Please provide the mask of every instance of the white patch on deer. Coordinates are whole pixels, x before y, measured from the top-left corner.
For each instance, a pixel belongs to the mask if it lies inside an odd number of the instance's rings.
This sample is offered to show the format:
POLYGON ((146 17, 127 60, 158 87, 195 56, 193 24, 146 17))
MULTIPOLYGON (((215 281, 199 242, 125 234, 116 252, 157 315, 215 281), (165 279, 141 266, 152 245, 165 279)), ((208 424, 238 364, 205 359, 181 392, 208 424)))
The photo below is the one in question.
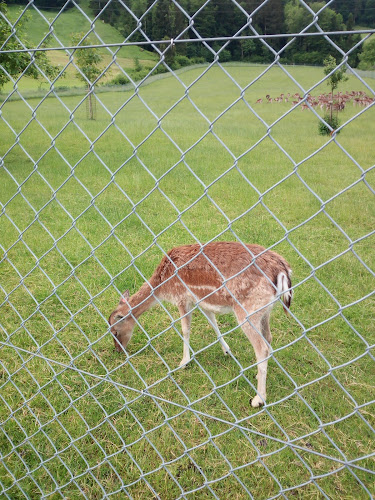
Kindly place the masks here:
POLYGON ((288 283, 288 279, 285 273, 284 272, 280 272, 277 277, 277 292, 278 296, 284 296, 283 299, 284 303, 286 303, 290 301, 292 297, 292 293, 289 289, 288 283))

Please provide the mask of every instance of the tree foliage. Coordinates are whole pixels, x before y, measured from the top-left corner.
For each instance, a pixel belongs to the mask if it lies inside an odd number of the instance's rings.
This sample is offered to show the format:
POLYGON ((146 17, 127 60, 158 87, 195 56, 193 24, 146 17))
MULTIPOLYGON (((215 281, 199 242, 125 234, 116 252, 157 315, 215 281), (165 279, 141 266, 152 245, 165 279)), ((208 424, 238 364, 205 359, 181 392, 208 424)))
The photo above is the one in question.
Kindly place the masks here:
MULTIPOLYGON (((175 3, 168 0, 160 0, 155 4, 150 0, 128 0, 127 5, 138 18, 152 6, 148 13, 142 17, 142 30, 150 40, 161 40, 175 38, 183 33, 182 38, 196 38, 196 31, 201 38, 221 36, 230 37, 239 32, 244 35, 254 34, 246 26, 248 19, 244 12, 241 12, 231 0, 217 0, 207 3, 202 0, 179 0, 180 9, 175 3), (189 21, 184 12, 194 17, 193 27, 189 27, 189 21)), ((102 0, 90 0, 90 6, 96 15, 100 14, 100 18, 113 25, 126 37, 131 35, 132 41, 145 40, 135 19, 120 3, 110 2, 102 12, 102 0)), ((259 33, 281 33, 283 29, 284 15, 283 0, 270 0, 254 14, 253 23, 259 33)), ((239 41, 234 41, 227 45, 222 55, 236 60, 264 60, 264 57, 272 57, 263 47, 260 41, 254 41, 251 52, 248 45, 244 47, 239 41)), ((213 55, 209 48, 203 44, 191 43, 176 45, 176 55, 185 55, 191 58, 196 57, 203 57, 207 60, 212 60, 213 55)), ((241 4, 247 12, 252 12, 257 9, 262 2, 258 0, 242 0, 241 4)), ((207 44, 217 52, 222 47, 223 43, 215 42, 207 44)), ((271 43, 278 50, 281 46, 281 41, 277 40, 271 43)))
MULTIPOLYGON (((295 40, 287 50, 287 56, 294 62, 300 64, 323 64, 324 60, 329 56, 337 58, 342 58, 337 49, 323 37, 313 37, 301 37, 295 40)), ((288 32, 297 34, 311 25, 307 32, 318 32, 318 29, 313 22, 313 16, 306 8, 302 6, 298 0, 292 0, 285 5, 285 24, 288 32)), ((312 10, 318 14, 318 25, 325 32, 345 31, 347 28, 340 13, 336 13, 333 9, 325 6, 325 2, 312 2, 309 5, 312 10)), ((332 37, 333 42, 346 52, 356 45, 360 40, 360 35, 341 35, 332 37)), ((359 49, 350 53, 349 60, 349 64, 356 66, 358 62, 359 49)))
POLYGON ((360 69, 369 70, 374 70, 375 68, 375 37, 369 40, 364 46, 363 51, 359 56, 360 60, 359 67, 360 69))
MULTIPOLYGON (((0 70, 0 88, 12 78, 16 78, 21 74, 37 79, 45 75, 49 80, 53 80, 59 73, 59 67, 52 65, 49 60, 45 51, 39 51, 32 52, 31 50, 27 52, 0 52, 0 66, 4 69, 0 70)), ((5 15, 0 17, 0 46, 4 45, 3 50, 21 50, 31 46, 26 36, 27 24, 29 17, 25 13, 17 24, 16 36, 12 33, 12 27, 6 20, 7 9, 5 3, 0 3, 0 11, 5 15)))
MULTIPOLYGON (((59 10, 63 7, 66 9, 72 8, 74 3, 70 2, 68 4, 66 0, 34 0, 34 4, 37 8, 50 9, 54 9, 59 10)), ((12 4, 25 5, 25 1, 21 0, 7 0, 7 4, 12 4)))
POLYGON ((324 75, 329 75, 326 81, 330 90, 330 94, 328 114, 324 114, 324 121, 319 121, 318 128, 319 135, 331 135, 340 125, 340 121, 338 117, 338 111, 340 108, 340 101, 341 97, 340 93, 334 96, 334 91, 338 88, 339 84, 347 80, 346 71, 346 67, 344 66, 337 68, 336 58, 329 56, 324 61, 324 75), (332 113, 334 109, 336 109, 336 114, 332 113))
POLYGON ((332 4, 332 8, 343 16, 344 22, 347 22, 350 15, 352 14, 354 23, 371 27, 375 26, 375 0, 336 0, 332 4))
POLYGON ((329 55, 324 61, 324 74, 329 76, 327 79, 327 84, 330 88, 331 94, 335 91, 340 83, 347 80, 347 76, 345 75, 346 71, 346 67, 342 66, 336 69, 337 66, 335 58, 329 55))
MULTIPOLYGON (((80 71, 77 71, 77 77, 88 85, 89 88, 94 81, 95 81, 102 71, 99 67, 100 62, 103 60, 98 49, 87 47, 89 48, 75 49, 74 56, 75 62, 80 71)), ((74 46, 84 45, 93 45, 88 37, 84 40, 85 33, 81 33, 77 33, 72 36, 72 42, 74 46), (83 38, 85 43, 82 43, 83 38)))
MULTIPOLYGON (((88 91, 88 113, 91 120, 95 119, 94 105, 92 91, 92 85, 102 72, 99 65, 102 60, 102 56, 97 48, 86 47, 81 49, 76 49, 74 53, 75 64, 78 66, 77 77, 82 81, 86 83, 88 91)), ((85 33, 77 33, 72 36, 72 43, 76 46, 92 45, 92 44, 89 38, 85 38, 85 33)))
POLYGON ((329 112, 329 121, 327 121, 333 129, 336 129, 339 124, 337 116, 336 112, 336 119, 333 115, 333 110, 335 105, 334 92, 338 87, 340 83, 345 81, 348 79, 346 75, 346 68, 344 65, 337 69, 337 64, 335 58, 329 55, 324 61, 324 74, 329 75, 327 79, 327 84, 330 89, 331 99, 330 97, 329 112))
MULTIPOLYGON (((254 29, 260 34, 299 33, 311 24, 308 32, 317 32, 318 28, 313 23, 314 15, 298 0, 238 0, 238 4, 230 0, 179 0, 175 2, 168 0, 134 0, 105 2, 101 0, 89 0, 89 5, 95 16, 99 15, 100 20, 115 26, 125 38, 130 37, 132 42, 151 40, 169 40, 173 38, 203 38, 230 37, 236 34, 247 35, 254 35, 254 29), (246 25, 251 18, 251 25, 246 25), (239 3, 243 10, 238 8, 239 3)), ((221 60, 240 60, 258 62, 271 62, 275 56, 267 46, 280 53, 281 61, 289 63, 322 65, 325 58, 330 55, 336 58, 342 58, 340 52, 322 36, 299 37, 284 50, 286 43, 290 41, 285 37, 232 41, 222 50, 224 42, 217 42, 176 44, 173 53, 169 51, 168 58, 182 56, 212 60, 215 52, 220 51, 221 60)), ((319 12, 318 23, 323 31, 335 31, 352 30, 355 24, 361 22, 367 25, 375 20, 375 0, 336 0, 327 6, 327 2, 316 0, 305 0, 311 10, 319 12)), ((360 42, 360 35, 351 34, 332 37, 332 41, 344 52, 350 51, 348 64, 357 67, 361 48, 350 50, 360 42)), ((37 6, 45 8, 61 8, 63 0, 35 0, 37 6)), ((7 0, 13 2, 22 2, 22 0, 7 0)), ((147 48, 153 50, 151 43, 147 48)))
MULTIPOLYGON (((299 33, 312 23, 314 17, 299 0, 270 0, 266 3, 262 0, 239 0, 242 12, 232 0, 215 0, 208 3, 204 0, 179 0, 178 4, 167 0, 158 0, 157 4, 150 0, 128 0, 126 4, 138 18, 142 17, 141 24, 126 10, 120 2, 110 2, 102 12, 103 0, 90 0, 90 6, 101 19, 115 26, 126 37, 131 36, 132 41, 146 40, 141 29, 150 40, 169 40, 178 36, 185 38, 196 38, 196 31, 202 38, 229 37, 239 33, 243 35, 254 35, 253 29, 260 34, 299 33), (189 24, 189 20, 185 13, 193 19, 193 23, 189 24), (251 16, 251 28, 247 24, 251 16)), ((286 62, 321 65, 327 56, 341 57, 339 52, 324 37, 298 37, 286 50, 282 50, 288 40, 281 38, 267 39, 266 43, 273 49, 280 52, 282 61, 286 62)), ((316 12, 322 10, 319 15, 319 26, 326 31, 337 31, 346 30, 346 21, 351 29, 354 25, 355 16, 360 17, 365 7, 362 2, 375 2, 375 0, 338 1, 336 10, 322 1, 307 2, 311 9, 316 12)), ((272 52, 259 38, 248 41, 231 41, 221 53, 221 58, 259 62, 269 62, 275 58, 272 52)), ((209 42, 205 45, 196 43, 180 44, 175 46, 175 55, 184 55, 190 57, 203 57, 210 61, 214 56, 210 48, 217 52, 223 47, 223 42, 209 42)), ((340 35, 332 39, 346 53, 361 40, 358 35, 340 35)), ((356 67, 360 50, 350 52, 349 63, 356 67)), ((313 24, 308 31, 317 32, 317 28, 313 24)))

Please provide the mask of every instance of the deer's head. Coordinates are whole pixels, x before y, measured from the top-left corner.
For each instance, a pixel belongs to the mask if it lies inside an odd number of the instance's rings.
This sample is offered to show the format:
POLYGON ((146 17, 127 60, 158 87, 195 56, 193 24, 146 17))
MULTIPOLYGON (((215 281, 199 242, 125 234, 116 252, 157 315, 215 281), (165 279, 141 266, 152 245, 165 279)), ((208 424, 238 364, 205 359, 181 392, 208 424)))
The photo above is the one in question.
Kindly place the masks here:
POLYGON ((118 305, 116 308, 111 314, 108 321, 111 328, 110 330, 114 337, 114 345, 116 350, 120 352, 125 349, 131 338, 135 324, 135 320, 130 313, 131 308, 128 301, 130 295, 127 289, 122 296, 118 305))

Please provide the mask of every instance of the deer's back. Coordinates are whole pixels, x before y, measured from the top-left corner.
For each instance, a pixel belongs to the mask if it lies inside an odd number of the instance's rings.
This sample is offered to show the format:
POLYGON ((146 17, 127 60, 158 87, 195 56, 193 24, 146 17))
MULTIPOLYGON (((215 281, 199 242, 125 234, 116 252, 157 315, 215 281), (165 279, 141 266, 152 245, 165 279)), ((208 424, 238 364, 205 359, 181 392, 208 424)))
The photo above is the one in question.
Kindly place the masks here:
POLYGON ((236 242, 213 242, 202 247, 197 244, 187 245, 173 248, 163 259, 150 280, 151 285, 159 289, 161 297, 177 304, 179 299, 175 300, 178 295, 182 301, 188 292, 187 288, 199 299, 206 297, 207 304, 227 305, 231 307, 235 300, 242 301, 254 290, 260 287, 268 290, 272 296, 275 292, 272 283, 276 286, 278 273, 283 272, 288 276, 290 267, 286 260, 275 252, 265 251, 264 247, 254 244, 246 245, 236 242), (223 288, 223 280, 228 280, 223 288))

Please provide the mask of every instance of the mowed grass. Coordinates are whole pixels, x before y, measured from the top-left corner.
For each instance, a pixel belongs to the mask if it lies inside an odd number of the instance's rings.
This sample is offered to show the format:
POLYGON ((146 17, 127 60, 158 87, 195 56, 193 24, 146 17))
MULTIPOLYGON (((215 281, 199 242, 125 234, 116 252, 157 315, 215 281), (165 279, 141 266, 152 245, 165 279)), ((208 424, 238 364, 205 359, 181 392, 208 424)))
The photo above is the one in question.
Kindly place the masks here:
MULTIPOLYGON (((374 261, 374 158, 375 112, 373 106, 349 123, 335 139, 318 135, 318 117, 298 108, 281 119, 291 108, 290 103, 256 104, 256 99, 301 91, 281 69, 272 69, 256 80, 265 67, 226 66, 227 73, 215 67, 202 76, 202 67, 178 75, 189 91, 172 76, 141 88, 136 96, 130 92, 98 94, 96 121, 88 121, 83 97, 5 102, 2 107, 0 154, 6 167, 0 170, 0 200, 4 207, 0 221, 2 256, 1 265, 1 447, 0 479, 8 497, 98 498, 111 494, 116 498, 221 498, 273 498, 285 490, 288 497, 358 499, 374 495, 373 427, 374 373, 374 278, 371 272, 374 261), (238 240, 272 246, 292 264, 295 293, 290 319, 277 305, 271 317, 274 353, 269 363, 267 407, 255 411, 248 401, 254 394, 256 367, 252 348, 230 314, 218 318, 234 357, 224 357, 212 329, 197 311, 193 317, 191 344, 194 356, 187 369, 177 369, 183 351, 177 309, 166 304, 144 314, 128 348, 128 357, 115 352, 106 320, 119 300, 119 292, 129 288, 132 294, 153 271, 165 250, 180 244, 214 239, 238 240)), ((288 68, 305 91, 314 86, 323 77, 321 68, 288 68)), ((350 77, 341 90, 367 90, 358 80, 350 77)), ((361 110, 350 104, 340 116, 343 123, 361 110)), ((324 83, 310 93, 328 92, 324 83)))

